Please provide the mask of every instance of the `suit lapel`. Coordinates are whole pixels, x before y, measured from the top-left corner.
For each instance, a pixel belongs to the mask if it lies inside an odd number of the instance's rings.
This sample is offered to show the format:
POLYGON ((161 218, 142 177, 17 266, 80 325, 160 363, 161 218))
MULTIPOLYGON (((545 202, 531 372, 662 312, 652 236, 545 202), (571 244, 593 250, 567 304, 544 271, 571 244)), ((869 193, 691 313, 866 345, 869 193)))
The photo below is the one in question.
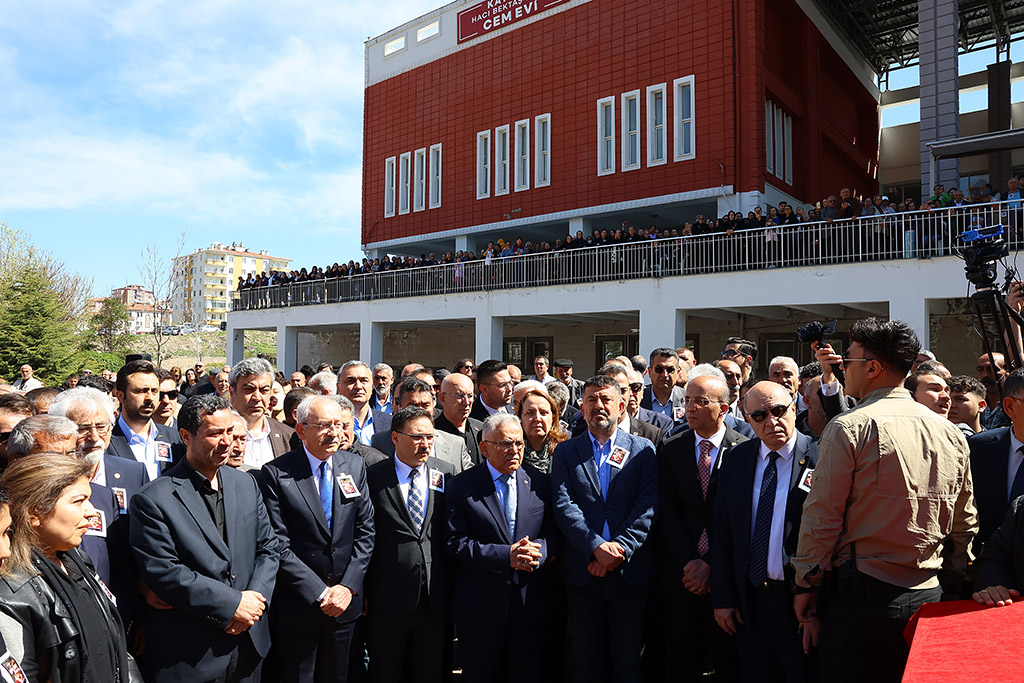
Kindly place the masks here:
MULTIPOLYGON (((214 551, 224 559, 230 561, 230 553, 224 540, 217 531, 209 511, 192 484, 191 480, 187 476, 178 480, 175 494, 192 517, 203 534, 207 539, 214 551)), ((225 513, 229 506, 225 495, 225 513)))
POLYGON ((520 531, 525 525, 529 507, 529 502, 531 494, 531 485, 530 478, 524 469, 520 468, 517 474, 517 505, 515 515, 517 537, 521 538, 525 535, 520 531))
MULTIPOLYGON (((303 450, 301 458, 293 470, 293 475, 296 485, 322 533, 326 537, 330 537, 326 519, 321 505, 312 470, 303 450)), ((336 465, 334 471, 337 472, 336 465)))
POLYGON ((753 512, 752 494, 754 486, 757 461, 759 454, 760 441, 757 441, 755 447, 751 449, 749 457, 738 463, 740 467, 740 474, 739 481, 745 484, 737 491, 740 497, 739 508, 743 532, 742 538, 749 544, 752 532, 751 525, 751 520, 753 512))
POLYGON ((220 476, 220 483, 224 503, 225 523, 225 533, 229 552, 232 547, 238 546, 233 542, 237 535, 238 509, 237 501, 240 499, 238 485, 233 477, 228 477, 220 476))
POLYGON ((596 463, 593 454, 593 447, 590 438, 589 432, 585 431, 583 435, 579 438, 579 442, 577 446, 577 456, 594 489, 600 498, 601 495, 601 489, 599 476, 596 463))
POLYGON ((402 520, 411 533, 415 535, 415 531, 413 523, 407 507, 402 497, 400 489, 396 470, 393 463, 387 470, 387 483, 386 490, 391 501, 397 517, 402 520))
POLYGON ((1012 483, 1008 479, 1008 472, 1011 444, 1010 434, 1012 428, 1008 428, 998 443, 996 451, 998 455, 996 477, 998 477, 999 486, 998 490, 1004 501, 1007 500, 1007 492, 1010 488, 1012 483))
POLYGON ((485 506, 494 518, 496 526, 505 542, 512 543, 511 534, 501 506, 494 481, 490 477, 490 469, 483 463, 480 467, 481 471, 478 480, 478 490, 485 506))

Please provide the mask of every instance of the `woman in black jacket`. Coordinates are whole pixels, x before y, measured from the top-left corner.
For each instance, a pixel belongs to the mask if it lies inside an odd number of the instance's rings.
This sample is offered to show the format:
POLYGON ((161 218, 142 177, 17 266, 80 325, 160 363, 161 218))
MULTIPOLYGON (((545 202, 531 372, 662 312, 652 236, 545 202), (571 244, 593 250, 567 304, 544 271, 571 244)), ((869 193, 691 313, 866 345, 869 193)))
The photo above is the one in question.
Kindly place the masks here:
POLYGON ((133 660, 127 655, 124 629, 110 593, 99 579, 87 555, 77 548, 98 513, 89 503, 91 466, 84 461, 63 455, 44 454, 22 458, 9 465, 0 481, 9 494, 12 520, 11 556, 0 569, 0 630, 29 682, 78 683, 127 683, 141 681, 133 660))

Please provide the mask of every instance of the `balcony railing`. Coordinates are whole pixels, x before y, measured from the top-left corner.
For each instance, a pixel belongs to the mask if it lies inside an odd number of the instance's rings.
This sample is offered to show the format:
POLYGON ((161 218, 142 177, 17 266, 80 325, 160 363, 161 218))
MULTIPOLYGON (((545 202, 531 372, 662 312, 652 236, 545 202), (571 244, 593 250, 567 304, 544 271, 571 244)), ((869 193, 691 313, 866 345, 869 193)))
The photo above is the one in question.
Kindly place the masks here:
POLYGON ((1012 250, 1020 244, 1024 227, 1022 201, 1015 201, 872 216, 826 222, 800 223, 666 239, 652 240, 395 270, 239 290, 234 295, 233 310, 244 310, 520 288, 754 270, 944 256, 956 253, 964 230, 1002 224, 1012 250))

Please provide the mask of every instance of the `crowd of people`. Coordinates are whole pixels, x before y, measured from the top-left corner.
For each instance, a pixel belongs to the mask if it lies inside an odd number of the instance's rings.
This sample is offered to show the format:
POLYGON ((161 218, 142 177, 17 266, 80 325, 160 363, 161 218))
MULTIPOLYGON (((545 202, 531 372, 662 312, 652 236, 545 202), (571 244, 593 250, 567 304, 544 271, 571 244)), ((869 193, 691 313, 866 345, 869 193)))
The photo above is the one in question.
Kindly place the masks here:
POLYGON ((934 193, 917 204, 913 198, 891 203, 887 195, 856 196, 847 188, 812 205, 794 206, 783 200, 776 206, 756 207, 745 215, 731 211, 717 219, 698 215, 694 221, 675 228, 637 227, 624 222, 618 230, 601 229, 585 236, 582 230, 553 241, 531 242, 520 237, 491 241, 481 251, 463 250, 407 256, 385 256, 288 271, 259 273, 238 278, 236 307, 243 309, 503 287, 518 284, 553 284, 599 278, 652 277, 763 267, 816 264, 910 255, 926 257, 952 254, 958 236, 966 229, 1005 223, 1010 239, 1017 240, 1022 206, 1017 177, 1009 178, 1005 195, 987 185, 970 198, 958 187, 934 186, 934 193), (587 247, 604 247, 578 264, 559 257, 587 247), (266 288, 303 283, 320 285, 275 292, 266 288), (386 274, 409 270, 401 280, 386 274), (544 259, 512 258, 546 254, 544 259), (906 234, 913 234, 912 244, 906 244, 906 234))
POLYGON ((792 357, 772 357, 759 377, 757 344, 737 336, 704 363, 688 348, 656 348, 646 356, 611 358, 589 380, 576 379, 572 359, 536 357, 531 376, 505 361, 460 359, 448 369, 348 362, 282 373, 260 357, 222 368, 163 369, 144 359, 127 361, 112 380, 84 372, 73 387, 36 387, 23 367, 19 386, 0 385, 0 668, 17 681, 449 681, 457 671, 463 681, 899 681, 909 654, 903 628, 922 604, 963 597, 987 605, 1008 605, 1023 591, 1024 468, 1015 453, 1024 439, 1024 370, 1009 373, 1001 354, 982 355, 971 374, 953 376, 900 321, 869 318, 853 324, 845 351, 814 342, 815 361, 801 368, 792 357))

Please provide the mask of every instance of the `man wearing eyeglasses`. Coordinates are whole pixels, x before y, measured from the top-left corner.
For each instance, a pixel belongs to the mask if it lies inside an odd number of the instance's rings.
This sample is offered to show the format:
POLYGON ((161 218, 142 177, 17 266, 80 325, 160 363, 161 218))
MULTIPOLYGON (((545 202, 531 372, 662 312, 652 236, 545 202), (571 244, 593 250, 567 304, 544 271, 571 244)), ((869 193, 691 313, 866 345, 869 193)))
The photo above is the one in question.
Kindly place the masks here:
POLYGON ((114 425, 107 451, 120 457, 144 463, 151 480, 155 479, 165 470, 184 456, 185 448, 180 436, 167 427, 154 422, 153 417, 159 400, 160 384, 155 364, 146 360, 134 360, 123 366, 117 373, 115 383, 115 395, 120 405, 120 414, 114 425))
POLYGON ((355 622, 362 611, 363 584, 374 543, 373 508, 367 484, 365 463, 361 457, 344 449, 344 427, 352 418, 332 396, 312 396, 303 400, 296 410, 296 429, 303 446, 267 463, 257 476, 271 522, 282 549, 270 626, 280 681, 294 683, 317 680, 345 681, 355 622))
MULTIPOLYGON (((812 681, 811 661, 805 654, 792 604, 793 568, 788 564, 796 550, 803 506, 817 460, 817 442, 796 430, 796 407, 788 388, 775 382, 759 382, 747 392, 744 404, 756 437, 733 448, 720 468, 714 510, 711 591, 715 619, 724 632, 736 638, 739 659, 740 681, 812 681)), ((816 618, 804 627, 809 641, 821 623, 816 618)))
POLYGON ((474 419, 482 421, 491 415, 500 412, 511 414, 510 404, 515 384, 512 379, 508 364, 497 360, 489 360, 480 364, 477 368, 477 380, 480 394, 474 402, 470 415, 474 419))
POLYGON ((456 436, 464 441, 471 460, 474 465, 480 464, 483 460, 478 443, 479 434, 483 423, 470 417, 471 410, 474 399, 472 380, 465 374, 458 372, 446 376, 442 381, 438 397, 443 408, 442 412, 435 420, 435 427, 439 430, 456 436))
POLYGON ((861 401, 857 407, 834 418, 821 434, 819 462, 807 497, 796 556, 792 559, 798 593, 793 602, 800 624, 808 624, 819 611, 813 587, 824 587, 820 616, 823 622, 818 653, 822 681, 900 681, 909 650, 902 633, 911 615, 925 602, 939 602, 944 591, 959 593, 971 555, 970 546, 978 529, 967 443, 957 426, 918 403, 902 385, 921 346, 913 330, 902 321, 867 318, 850 327, 850 345, 841 359, 847 392, 861 401))
POLYGON ((710 650, 715 672, 725 680, 734 680, 736 668, 734 644, 715 624, 710 595, 712 524, 719 469, 730 450, 748 439, 725 424, 729 408, 729 389, 724 379, 713 375, 694 376, 688 383, 684 398, 688 428, 667 439, 658 450, 659 478, 661 497, 657 530, 661 552, 658 574, 664 634, 667 642, 665 668, 684 681, 700 681, 706 672, 704 663, 710 650))
POLYGON ((544 646, 559 647, 559 642, 546 643, 543 638, 531 638, 529 647, 530 661, 523 662, 521 635, 533 631, 544 633, 550 602, 550 580, 547 559, 555 553, 548 543, 558 536, 550 506, 550 489, 547 476, 523 463, 525 441, 518 417, 496 413, 483 424, 481 447, 486 462, 457 476, 449 483, 447 522, 447 550, 454 556, 456 565, 451 615, 458 630, 463 679, 467 683, 490 683, 494 681, 540 681, 543 675, 544 646))
POLYGON ((431 456, 435 433, 431 412, 415 406, 408 406, 395 412, 392 424, 393 458, 370 466, 367 473, 370 497, 374 505, 375 547, 366 579, 367 643, 370 656, 370 679, 376 683, 402 683, 410 681, 441 683, 445 647, 445 626, 450 600, 450 564, 444 549, 446 497, 445 491, 449 480, 456 473, 450 464, 431 456))
MULTIPOLYGON (((464 438, 442 431, 431 441, 431 455, 452 465, 456 473, 473 466, 464 438)), ((411 375, 401 379, 396 394, 397 405, 399 409, 414 406, 421 408, 435 414, 435 399, 432 387, 418 377, 411 375)), ((394 443, 392 437, 393 426, 389 425, 389 430, 375 433, 371 441, 372 447, 387 455, 394 455, 394 443)))

